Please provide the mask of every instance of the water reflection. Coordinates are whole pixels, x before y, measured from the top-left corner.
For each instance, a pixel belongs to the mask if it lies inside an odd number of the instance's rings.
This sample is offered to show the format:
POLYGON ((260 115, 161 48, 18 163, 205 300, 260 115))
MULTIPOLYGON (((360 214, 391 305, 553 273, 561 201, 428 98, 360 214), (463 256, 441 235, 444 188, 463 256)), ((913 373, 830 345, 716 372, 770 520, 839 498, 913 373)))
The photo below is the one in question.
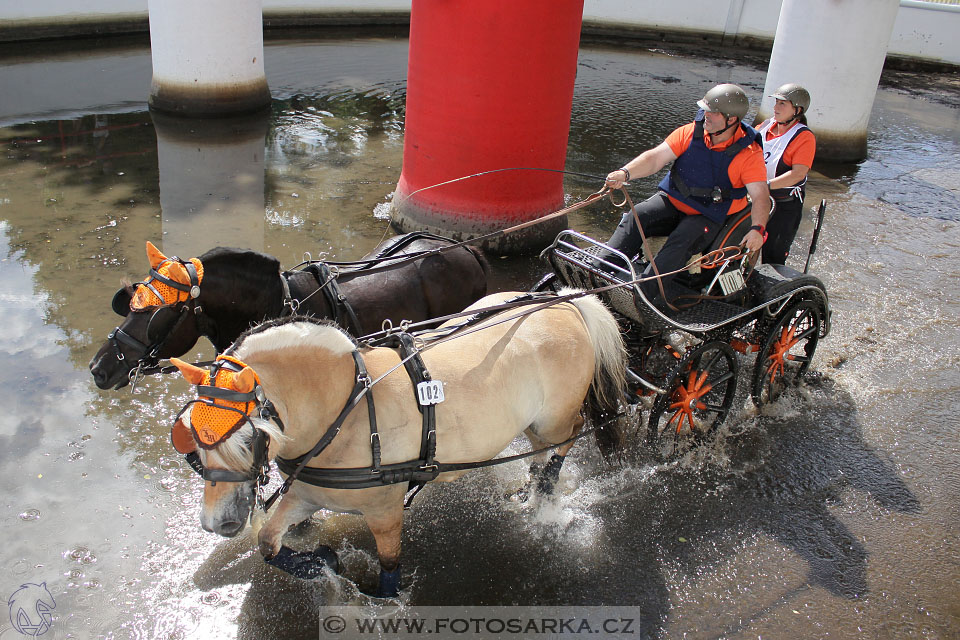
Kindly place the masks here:
POLYGON ((210 248, 210 238, 216 238, 219 245, 263 251, 264 240, 264 142, 269 122, 267 112, 241 117, 210 119, 183 119, 150 112, 156 131, 163 241, 160 247, 166 254, 185 257, 199 255, 210 248))

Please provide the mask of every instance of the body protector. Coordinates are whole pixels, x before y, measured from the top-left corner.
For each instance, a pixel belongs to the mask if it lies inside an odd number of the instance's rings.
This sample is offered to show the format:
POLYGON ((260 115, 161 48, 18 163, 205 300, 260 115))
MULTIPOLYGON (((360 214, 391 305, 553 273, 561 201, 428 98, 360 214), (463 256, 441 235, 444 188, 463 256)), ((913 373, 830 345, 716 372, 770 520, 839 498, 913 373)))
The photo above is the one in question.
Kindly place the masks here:
POLYGON ((743 136, 721 151, 712 150, 707 147, 704 138, 704 111, 697 112, 694 133, 690 145, 675 161, 670 170, 658 186, 660 190, 693 208, 715 222, 723 222, 726 218, 731 202, 747 195, 746 187, 733 188, 728 171, 731 160, 754 142, 762 147, 762 137, 755 129, 741 122, 739 126, 745 132, 743 136))
MULTIPOLYGON (((810 129, 805 125, 798 123, 786 133, 771 140, 766 140, 766 134, 776 123, 774 118, 770 118, 759 126, 758 131, 763 139, 764 160, 766 164, 767 176, 768 181, 789 171, 792 167, 784 162, 783 155, 789 145, 801 131, 810 129)), ((775 200, 782 201, 797 198, 802 202, 805 195, 805 185, 807 181, 806 176, 803 181, 790 187, 770 190, 771 195, 775 200)))

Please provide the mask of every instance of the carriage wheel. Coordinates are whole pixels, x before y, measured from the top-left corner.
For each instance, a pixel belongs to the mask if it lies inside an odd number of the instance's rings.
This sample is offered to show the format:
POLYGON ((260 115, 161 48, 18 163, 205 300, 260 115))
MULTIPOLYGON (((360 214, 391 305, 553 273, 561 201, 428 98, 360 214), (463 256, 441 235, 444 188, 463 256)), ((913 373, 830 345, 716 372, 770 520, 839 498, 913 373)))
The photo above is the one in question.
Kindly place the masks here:
POLYGON ((775 401, 788 386, 797 385, 809 366, 818 343, 821 321, 819 307, 811 301, 805 300, 795 304, 782 313, 767 335, 765 342, 757 357, 753 375, 752 394, 754 403, 759 406, 765 403, 775 401))
POLYGON ((686 354, 668 377, 665 387, 669 392, 659 396, 653 406, 648 423, 647 443, 659 461, 665 461, 676 458, 692 447, 697 445, 721 425, 729 412, 735 397, 738 370, 737 360, 733 349, 725 342, 713 341, 699 346, 686 354))

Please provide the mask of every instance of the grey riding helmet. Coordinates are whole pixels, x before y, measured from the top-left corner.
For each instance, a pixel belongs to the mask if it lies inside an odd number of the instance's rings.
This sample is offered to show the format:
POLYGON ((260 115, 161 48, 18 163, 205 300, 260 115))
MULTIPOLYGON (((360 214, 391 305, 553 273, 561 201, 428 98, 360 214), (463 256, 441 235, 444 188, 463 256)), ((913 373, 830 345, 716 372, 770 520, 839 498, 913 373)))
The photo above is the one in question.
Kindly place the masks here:
POLYGON ((787 83, 778 88, 770 97, 792 103, 795 108, 802 110, 805 114, 809 107, 811 100, 809 92, 800 85, 795 83, 787 83))
POLYGON ((749 102, 745 93, 739 86, 732 84, 720 84, 709 90, 702 99, 697 102, 697 106, 705 111, 722 113, 726 117, 736 117, 739 121, 745 117, 749 108, 749 102))

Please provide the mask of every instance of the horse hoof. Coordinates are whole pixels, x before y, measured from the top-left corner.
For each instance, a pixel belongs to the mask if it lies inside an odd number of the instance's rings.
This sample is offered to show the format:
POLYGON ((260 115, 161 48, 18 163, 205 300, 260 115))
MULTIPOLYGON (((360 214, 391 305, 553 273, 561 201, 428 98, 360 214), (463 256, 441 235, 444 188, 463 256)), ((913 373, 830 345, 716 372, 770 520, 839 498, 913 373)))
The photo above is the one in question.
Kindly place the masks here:
POLYGON ((325 545, 320 545, 315 550, 302 552, 293 550, 283 545, 277 554, 269 559, 265 559, 265 562, 298 578, 306 580, 312 580, 322 577, 324 567, 328 567, 335 573, 339 573, 339 558, 333 549, 325 545))
POLYGON ((549 461, 543 468, 539 470, 539 477, 537 477, 536 488, 537 492, 542 495, 552 495, 559 478, 560 470, 566 457, 554 454, 549 461))

